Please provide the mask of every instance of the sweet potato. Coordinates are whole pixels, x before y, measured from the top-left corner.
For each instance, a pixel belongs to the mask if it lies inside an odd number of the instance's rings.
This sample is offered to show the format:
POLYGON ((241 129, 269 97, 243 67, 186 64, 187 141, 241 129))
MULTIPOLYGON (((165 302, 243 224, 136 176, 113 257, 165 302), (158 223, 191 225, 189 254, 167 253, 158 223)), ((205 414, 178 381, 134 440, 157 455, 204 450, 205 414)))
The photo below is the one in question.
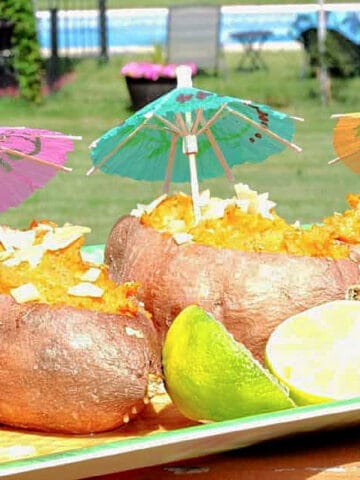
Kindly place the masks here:
POLYGON ((332 300, 344 298, 348 286, 359 282, 359 265, 348 258, 338 259, 271 253, 248 252, 227 248, 219 248, 193 243, 178 245, 171 236, 144 225, 134 216, 124 216, 116 223, 108 238, 105 251, 105 263, 109 265, 109 276, 117 282, 133 280, 142 283, 138 296, 152 316, 163 338, 174 317, 188 304, 198 304, 211 313, 227 327, 237 340, 243 342, 258 359, 262 359, 266 340, 275 326, 289 316, 316 305, 332 300))
POLYGON ((67 224, 60 228, 51 222, 33 222, 29 230, 19 231, 0 225, 0 423, 39 430, 78 433, 87 433, 109 430, 126 423, 140 412, 147 400, 149 378, 160 373, 161 359, 159 338, 149 315, 136 298, 137 284, 131 283, 118 285, 110 279, 106 265, 90 263, 82 258, 81 249, 88 228, 67 224))
POLYGON ((151 323, 141 310, 135 317, 79 309, 67 306, 52 306, 34 303, 18 304, 7 294, 0 296, 0 423, 37 430, 78 433, 98 432, 116 428, 129 420, 142 410, 147 399, 147 387, 150 374, 159 371, 159 348, 157 335, 151 323))

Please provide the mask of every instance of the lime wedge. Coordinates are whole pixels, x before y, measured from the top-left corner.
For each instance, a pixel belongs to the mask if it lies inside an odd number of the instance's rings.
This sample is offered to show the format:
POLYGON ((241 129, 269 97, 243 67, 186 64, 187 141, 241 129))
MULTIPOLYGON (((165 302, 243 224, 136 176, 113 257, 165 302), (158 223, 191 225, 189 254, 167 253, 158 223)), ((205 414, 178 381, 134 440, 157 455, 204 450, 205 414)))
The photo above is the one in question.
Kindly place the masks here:
POLYGON ((235 340, 222 324, 198 306, 192 305, 183 310, 173 322, 166 336, 163 349, 163 364, 165 384, 168 393, 175 405, 186 417, 199 421, 218 421, 291 408, 295 405, 288 396, 286 389, 256 360, 245 346, 235 340))
POLYGON ((360 375, 359 371, 360 361, 360 302, 356 301, 339 300, 327 303, 313 308, 291 317, 279 325, 270 336, 266 346, 266 364, 275 376, 289 388, 291 397, 300 405, 320 403, 360 396, 360 375))

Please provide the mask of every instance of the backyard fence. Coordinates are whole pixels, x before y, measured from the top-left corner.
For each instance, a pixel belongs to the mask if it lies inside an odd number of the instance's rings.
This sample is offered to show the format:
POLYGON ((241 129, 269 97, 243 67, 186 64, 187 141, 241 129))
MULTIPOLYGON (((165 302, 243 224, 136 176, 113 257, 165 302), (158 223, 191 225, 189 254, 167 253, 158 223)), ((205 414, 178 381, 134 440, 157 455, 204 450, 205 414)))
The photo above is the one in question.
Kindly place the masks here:
MULTIPOLYGON (((109 0, 32 0, 36 16, 37 32, 45 69, 50 87, 55 84, 57 79, 72 68, 77 60, 90 56, 104 62, 111 55, 140 48, 150 49, 158 45, 163 46, 167 43, 168 8, 130 8, 108 9, 109 0)), ((298 47, 303 46, 307 54, 308 63, 303 65, 311 68, 318 65, 317 42, 318 8, 314 5, 289 6, 269 5, 244 5, 221 7, 220 43, 225 47, 234 45, 234 32, 240 33, 264 30, 271 32, 267 42, 275 45, 290 44, 298 47)), ((327 7, 327 53, 326 60, 331 71, 346 76, 360 73, 360 5, 346 4, 340 10, 340 5, 332 9, 330 3, 327 7), (346 38, 339 41, 339 35, 346 38), (351 11, 345 10, 351 6, 351 11)), ((15 81, 12 50, 8 48, 9 38, 7 25, 4 21, 0 33, 0 87, 15 81)))
POLYGON ((59 76, 71 67, 75 59, 89 56, 96 57, 101 61, 106 61, 108 57, 107 26, 106 13, 106 0, 55 0, 34 1, 36 13, 38 34, 40 41, 42 36, 47 36, 42 43, 49 45, 49 49, 41 49, 46 60, 47 74, 50 86, 54 84, 59 76), (92 15, 94 11, 98 12, 97 16, 92 15))

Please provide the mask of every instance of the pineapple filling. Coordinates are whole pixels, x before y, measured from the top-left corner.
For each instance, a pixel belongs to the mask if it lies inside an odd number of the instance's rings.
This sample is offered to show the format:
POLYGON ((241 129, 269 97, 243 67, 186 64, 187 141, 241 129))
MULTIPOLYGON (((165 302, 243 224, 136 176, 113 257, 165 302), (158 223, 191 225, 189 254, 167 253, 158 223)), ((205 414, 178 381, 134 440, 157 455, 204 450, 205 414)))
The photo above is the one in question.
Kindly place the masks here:
POLYGON ((307 230, 296 224, 290 225, 274 211, 275 203, 269 200, 267 193, 259 194, 243 184, 239 184, 234 187, 236 195, 231 199, 222 199, 210 196, 209 191, 202 192, 200 196, 201 219, 196 225, 194 220, 192 198, 188 195, 180 193, 169 196, 163 195, 148 205, 139 205, 130 213, 140 218, 141 223, 162 232, 172 235, 177 243, 193 242, 220 248, 229 248, 252 252, 263 252, 280 253, 318 257, 328 257, 336 259, 345 258, 349 256, 349 244, 360 243, 360 195, 349 194, 346 199, 352 208, 342 214, 336 213, 330 217, 324 218, 321 225, 312 225, 307 230))
POLYGON ((91 230, 86 227, 67 225, 60 227, 50 222, 33 222, 28 230, 16 230, 0 225, 0 293, 11 295, 19 303, 34 302, 57 306, 66 305, 81 309, 135 316, 139 309, 139 304, 135 297, 139 285, 134 282, 118 285, 109 278, 107 267, 103 264, 94 264, 83 260, 80 251, 84 241, 84 234, 91 230))

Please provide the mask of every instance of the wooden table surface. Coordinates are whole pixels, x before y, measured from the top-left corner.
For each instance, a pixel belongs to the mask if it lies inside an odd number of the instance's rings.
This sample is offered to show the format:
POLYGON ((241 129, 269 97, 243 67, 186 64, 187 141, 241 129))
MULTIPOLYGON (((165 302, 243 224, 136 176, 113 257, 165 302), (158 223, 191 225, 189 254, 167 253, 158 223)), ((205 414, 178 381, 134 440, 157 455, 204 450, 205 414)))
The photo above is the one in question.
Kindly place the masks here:
POLYGON ((314 479, 319 480, 352 479, 360 479, 360 427, 346 429, 307 434, 264 443, 259 445, 225 453, 159 466, 101 476, 97 476, 96 480, 174 480, 182 478, 189 480, 296 480, 314 479))

